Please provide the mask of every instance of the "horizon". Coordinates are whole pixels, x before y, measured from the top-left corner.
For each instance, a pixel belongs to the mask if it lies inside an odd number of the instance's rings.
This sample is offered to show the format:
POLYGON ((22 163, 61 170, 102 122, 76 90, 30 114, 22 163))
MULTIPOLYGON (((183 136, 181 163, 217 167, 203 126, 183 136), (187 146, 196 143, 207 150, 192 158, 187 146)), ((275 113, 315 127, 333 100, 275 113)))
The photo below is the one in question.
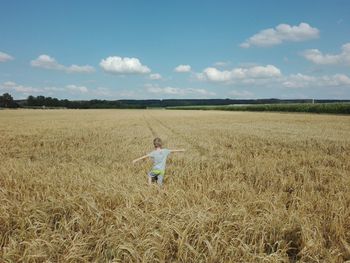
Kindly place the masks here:
MULTIPOLYGON (((335 101, 350 102, 350 99, 334 99, 322 98, 318 99, 310 98, 303 99, 287 98, 283 99, 277 98, 270 97, 272 98, 221 98, 217 98, 212 98, 174 98, 156 99, 152 98, 146 99, 109 99, 111 100, 105 99, 98 99, 94 98, 90 99, 68 99, 67 100, 71 101, 90 101, 94 100, 119 101, 160 101, 175 100, 182 101, 191 100, 191 101, 195 100, 202 101, 214 100, 223 101, 228 100, 235 101, 233 100, 242 101, 262 101, 267 100, 288 101, 301 101, 305 100, 318 101, 335 101)), ((66 100, 65 98, 62 99, 54 97, 39 95, 37 96, 32 96, 35 98, 42 96, 46 98, 56 99, 61 100, 66 100)), ((33 95, 29 95, 27 98, 19 99, 13 98, 14 101, 24 101, 28 100, 28 97, 33 95)))
POLYGON ((10 93, 16 100, 25 99, 30 95, 72 100, 175 99, 281 99, 350 100, 350 49, 349 16, 350 2, 345 0, 331 1, 305 2, 300 0, 277 2, 270 0, 264 2, 253 0, 236 2, 228 1, 180 1, 174 2, 154 1, 150 2, 130 1, 125 3, 111 1, 95 2, 73 1, 48 2, 41 0, 33 2, 10 1, 6 0, 1 2, 3 12, 0 18, 0 93, 10 93))

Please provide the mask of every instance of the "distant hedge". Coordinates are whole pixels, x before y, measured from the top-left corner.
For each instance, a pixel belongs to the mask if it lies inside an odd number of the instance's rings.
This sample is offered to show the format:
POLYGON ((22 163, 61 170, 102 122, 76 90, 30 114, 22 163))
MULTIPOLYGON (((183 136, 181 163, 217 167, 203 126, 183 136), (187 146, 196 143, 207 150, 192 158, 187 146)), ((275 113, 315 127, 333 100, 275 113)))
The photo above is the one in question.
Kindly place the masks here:
POLYGON ((258 111, 258 112, 262 111, 283 112, 300 112, 319 113, 342 114, 350 114, 350 103, 319 103, 313 104, 303 103, 301 104, 268 104, 236 106, 235 105, 219 106, 195 106, 173 107, 167 107, 167 109, 174 110, 213 110, 236 111, 258 111))

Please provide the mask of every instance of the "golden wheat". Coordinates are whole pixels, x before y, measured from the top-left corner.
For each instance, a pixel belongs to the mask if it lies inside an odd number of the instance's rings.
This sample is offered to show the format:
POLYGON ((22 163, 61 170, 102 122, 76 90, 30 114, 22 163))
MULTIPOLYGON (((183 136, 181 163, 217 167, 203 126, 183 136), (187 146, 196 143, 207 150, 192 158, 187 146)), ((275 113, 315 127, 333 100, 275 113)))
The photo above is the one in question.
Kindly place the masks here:
POLYGON ((295 114, 148 110, 20 110, 0 112, 0 262, 305 262, 343 262, 350 259, 350 116, 340 116, 295 114), (133 166, 131 160, 152 150, 152 138, 160 136, 168 148, 187 148, 185 154, 173 154, 168 161, 164 189, 147 185, 146 174, 151 164, 146 162, 133 166))

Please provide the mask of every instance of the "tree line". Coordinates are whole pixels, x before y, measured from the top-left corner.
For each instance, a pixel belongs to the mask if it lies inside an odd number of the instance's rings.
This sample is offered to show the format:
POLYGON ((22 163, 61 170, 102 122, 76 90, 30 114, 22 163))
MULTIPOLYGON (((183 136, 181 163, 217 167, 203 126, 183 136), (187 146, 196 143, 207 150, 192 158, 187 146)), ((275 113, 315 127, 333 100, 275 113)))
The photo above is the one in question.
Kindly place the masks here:
POLYGON ((121 109, 126 108, 143 109, 153 107, 163 107, 186 106, 197 106, 220 105, 243 104, 267 104, 290 103, 306 103, 345 102, 350 102, 350 100, 312 100, 308 99, 286 100, 282 100, 273 98, 267 99, 191 99, 166 99, 162 100, 158 99, 144 100, 100 100, 96 99, 90 100, 76 100, 60 99, 42 96, 28 96, 27 99, 21 100, 14 100, 12 96, 8 93, 5 93, 0 96, 0 107, 7 108, 16 108, 20 107, 27 108, 35 108, 44 107, 53 108, 84 109, 121 109))
MULTIPOLYGON (((26 101, 22 104, 27 107, 43 107, 41 106, 50 107, 57 107, 75 109, 87 109, 110 108, 128 108, 128 106, 121 103, 122 102, 116 101, 99 100, 95 99, 91 100, 71 101, 67 99, 59 99, 50 97, 40 96, 35 97, 33 96, 29 96, 26 101)), ((133 108, 138 108, 137 105, 134 105, 133 108)))

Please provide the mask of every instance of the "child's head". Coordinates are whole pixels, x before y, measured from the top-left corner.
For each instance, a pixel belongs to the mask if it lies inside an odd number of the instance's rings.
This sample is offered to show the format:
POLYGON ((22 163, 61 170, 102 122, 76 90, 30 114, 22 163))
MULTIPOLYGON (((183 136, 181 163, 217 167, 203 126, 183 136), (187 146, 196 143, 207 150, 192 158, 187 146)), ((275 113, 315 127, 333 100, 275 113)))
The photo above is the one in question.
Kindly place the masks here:
POLYGON ((155 148, 162 148, 162 140, 161 139, 157 137, 157 138, 154 139, 153 142, 155 148))

